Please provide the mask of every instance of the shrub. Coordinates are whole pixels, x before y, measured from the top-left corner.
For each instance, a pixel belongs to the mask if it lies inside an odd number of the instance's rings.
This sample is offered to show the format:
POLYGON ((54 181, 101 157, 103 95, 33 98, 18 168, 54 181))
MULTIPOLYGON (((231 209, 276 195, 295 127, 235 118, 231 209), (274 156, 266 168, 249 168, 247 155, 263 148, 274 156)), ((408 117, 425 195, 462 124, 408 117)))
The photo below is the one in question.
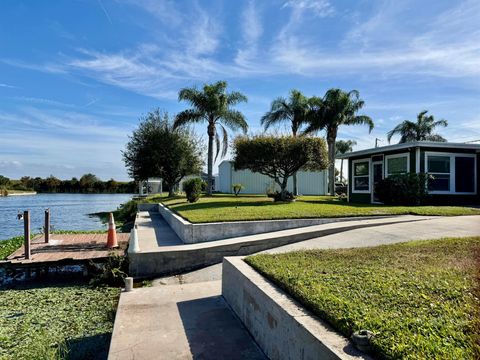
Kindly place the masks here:
POLYGON ((276 191, 273 193, 271 193, 267 194, 268 197, 273 198, 275 202, 280 201, 291 202, 295 200, 295 197, 293 193, 288 191, 286 191, 282 196, 282 192, 276 191))
POLYGON ((186 180, 183 184, 183 190, 185 191, 188 202, 192 203, 198 201, 199 198, 202 190, 202 183, 203 181, 199 178, 191 178, 193 179, 186 180))
POLYGON ((96 265, 92 262, 89 263, 89 271, 93 273, 94 275, 90 281, 90 284, 94 286, 101 286, 105 285, 110 286, 123 286, 125 279, 128 275, 127 273, 129 264, 127 257, 122 255, 118 255, 112 252, 110 253, 106 263, 100 265, 96 265))
POLYGON ((376 189, 380 201, 387 205, 422 205, 426 203, 428 199, 427 183, 428 177, 427 175, 422 173, 418 174, 414 173, 408 173, 410 174, 393 175, 378 182, 376 189))
POLYGON ((234 184, 233 183, 232 188, 234 192, 235 196, 238 196, 242 189, 243 190, 245 188, 242 184, 238 183, 239 184, 234 184))
POLYGON ((203 192, 207 192, 208 185, 207 181, 203 180, 202 179, 201 190, 203 192))

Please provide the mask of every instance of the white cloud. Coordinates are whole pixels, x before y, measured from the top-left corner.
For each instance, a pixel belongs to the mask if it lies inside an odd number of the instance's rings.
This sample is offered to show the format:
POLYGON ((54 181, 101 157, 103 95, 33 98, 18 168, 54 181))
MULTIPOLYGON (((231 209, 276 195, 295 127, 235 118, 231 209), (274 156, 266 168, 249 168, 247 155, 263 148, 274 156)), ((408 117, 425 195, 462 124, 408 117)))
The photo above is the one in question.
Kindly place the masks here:
POLYGON ((325 17, 332 16, 335 12, 334 8, 329 1, 325 0, 288 0, 283 4, 282 8, 287 8, 287 7, 302 11, 307 11, 311 12, 316 16, 321 17, 325 17))
POLYGON ((237 53, 235 60, 236 63, 242 66, 248 66, 249 62, 256 57, 258 49, 258 41, 263 32, 263 27, 258 12, 257 5, 254 0, 250 0, 242 13, 241 20, 241 27, 243 39, 243 43, 237 53))
POLYGON ((9 85, 4 83, 0 83, 0 87, 7 88, 18 88, 15 86, 9 85))
POLYGON ((450 78, 459 78, 473 83, 473 88, 478 90, 480 71, 480 31, 476 24, 480 22, 480 4, 473 1, 466 1, 424 22, 418 29, 403 26, 406 4, 402 2, 385 2, 360 24, 353 24, 344 41, 336 47, 327 47, 313 34, 306 34, 304 16, 309 11, 330 14, 332 5, 327 1, 285 1, 282 8, 292 9, 286 24, 267 38, 264 33, 264 26, 259 15, 258 4, 252 0, 248 2, 240 16, 242 27, 242 42, 238 48, 232 48, 232 43, 224 38, 220 16, 214 16, 197 5, 187 12, 180 12, 173 1, 159 2, 146 0, 139 3, 142 8, 171 27, 177 38, 164 44, 158 44, 152 41, 141 43, 137 47, 113 52, 93 50, 81 50, 69 58, 61 57, 58 64, 29 64, 8 60, 2 61, 18 66, 50 72, 80 74, 99 81, 158 99, 176 99, 178 87, 219 78, 229 79, 279 75, 300 75, 311 78, 354 75, 371 79, 382 79, 397 78, 404 75, 450 78))

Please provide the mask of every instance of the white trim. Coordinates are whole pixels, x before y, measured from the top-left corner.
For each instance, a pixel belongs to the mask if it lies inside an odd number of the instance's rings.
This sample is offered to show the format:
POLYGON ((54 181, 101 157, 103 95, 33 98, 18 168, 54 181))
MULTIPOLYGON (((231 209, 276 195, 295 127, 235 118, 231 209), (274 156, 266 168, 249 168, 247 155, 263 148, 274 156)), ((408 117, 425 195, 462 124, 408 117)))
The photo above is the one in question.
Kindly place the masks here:
POLYGON ((372 173, 371 168, 371 158, 364 158, 366 159, 362 159, 352 160, 352 193, 357 193, 361 194, 362 193, 366 194, 371 193, 371 177, 372 173), (368 190, 355 190, 355 164, 358 163, 362 163, 364 162, 368 162, 368 171, 369 171, 368 175, 356 176, 359 177, 368 177, 369 182, 369 186, 368 190))
POLYGON ((407 168, 405 173, 410 173, 410 153, 406 152, 408 153, 402 153, 389 155, 385 155, 384 158, 384 176, 386 179, 389 175, 388 170, 388 161, 389 159, 405 157, 407 158, 407 168))
POLYGON ((382 202, 376 201, 374 201, 374 170, 373 172, 374 165, 381 164, 382 166, 382 179, 386 178, 385 177, 384 169, 385 167, 385 156, 384 159, 380 161, 372 161, 371 166, 371 190, 371 203, 374 204, 382 204, 382 202))
POLYGON ((416 161, 415 162, 416 168, 415 170, 418 175, 420 172, 420 149, 418 146, 415 151, 415 156, 416 161))
POLYGON ((449 172, 450 180, 450 191, 429 191, 428 194, 439 194, 462 195, 477 195, 477 158, 476 154, 462 153, 440 152, 425 152, 425 173, 429 174, 428 173, 428 156, 445 156, 450 158, 450 174, 449 172), (456 192, 455 189, 456 184, 455 162, 455 157, 469 157, 474 158, 474 192, 456 192))

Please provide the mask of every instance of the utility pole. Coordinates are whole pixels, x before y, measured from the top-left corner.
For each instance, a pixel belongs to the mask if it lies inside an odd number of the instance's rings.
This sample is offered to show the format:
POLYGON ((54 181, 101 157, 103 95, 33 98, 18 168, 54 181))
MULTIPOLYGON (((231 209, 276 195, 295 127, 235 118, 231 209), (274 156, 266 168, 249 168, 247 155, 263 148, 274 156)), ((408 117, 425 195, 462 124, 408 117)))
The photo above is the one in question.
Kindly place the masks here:
POLYGON ((375 148, 379 147, 378 146, 378 142, 380 141, 381 143, 382 140, 378 138, 375 138, 375 148))

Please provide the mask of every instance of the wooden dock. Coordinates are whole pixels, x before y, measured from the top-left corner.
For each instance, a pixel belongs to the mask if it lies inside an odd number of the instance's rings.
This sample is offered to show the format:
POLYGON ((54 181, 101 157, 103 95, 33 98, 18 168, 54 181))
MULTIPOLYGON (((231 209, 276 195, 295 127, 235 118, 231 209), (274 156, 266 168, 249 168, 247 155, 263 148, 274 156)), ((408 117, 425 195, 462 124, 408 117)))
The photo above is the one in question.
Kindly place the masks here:
POLYGON ((112 252, 116 254, 123 254, 128 245, 129 233, 117 233, 117 238, 119 247, 115 249, 110 249, 106 248, 107 236, 106 232, 101 234, 51 234, 49 243, 45 243, 42 235, 36 236, 31 242, 31 259, 27 260, 25 259, 23 246, 12 254, 4 261, 0 262, 0 265, 18 267, 49 266, 72 264, 79 264, 87 262, 91 260, 98 261, 107 258, 112 252))

